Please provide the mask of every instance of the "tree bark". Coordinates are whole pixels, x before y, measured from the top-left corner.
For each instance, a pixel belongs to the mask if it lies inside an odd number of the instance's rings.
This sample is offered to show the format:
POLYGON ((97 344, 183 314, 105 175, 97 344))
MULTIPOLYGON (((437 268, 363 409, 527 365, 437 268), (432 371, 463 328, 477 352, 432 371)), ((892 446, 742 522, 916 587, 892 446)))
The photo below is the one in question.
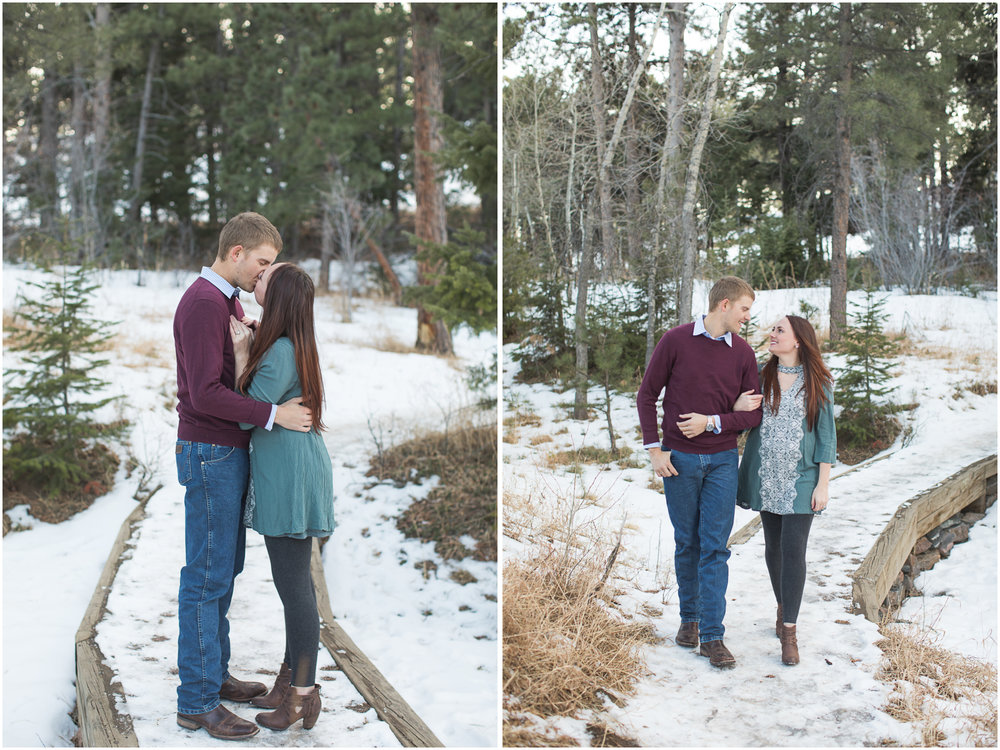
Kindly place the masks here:
POLYGON ((55 74, 52 70, 46 70, 41 83, 41 116, 37 154, 38 178, 37 191, 41 231, 50 236, 55 236, 59 202, 57 177, 58 161, 58 109, 55 74))
MULTIPOLYGON (((625 172, 627 256, 629 263, 635 263, 640 259, 641 239, 640 223, 638 216, 641 199, 639 183, 640 177, 638 134, 635 112, 630 107, 625 126, 625 172)), ((637 3, 628 3, 628 36, 627 40, 628 56, 628 69, 630 77, 639 65, 638 39, 636 31, 636 18, 638 7, 637 3)))
POLYGON ((670 41, 667 110, 667 127, 660 161, 656 200, 656 214, 651 258, 647 263, 647 310, 645 366, 649 363, 656 343, 655 336, 658 318, 655 295, 658 268, 664 256, 661 235, 665 222, 670 224, 666 228, 669 237, 677 216, 675 191, 677 184, 675 170, 678 163, 681 141, 681 115, 683 107, 684 40, 687 3, 671 3, 668 24, 670 41))
POLYGON ((160 42, 155 36, 151 41, 144 83, 140 112, 132 177, 132 195, 129 210, 129 217, 134 229, 140 224, 140 211, 142 200, 142 189, 146 138, 151 107, 153 82, 158 66, 160 42))
POLYGON ((847 325, 846 309, 847 271, 846 244, 849 222, 851 143, 851 125, 849 111, 849 102, 852 74, 852 31, 850 3, 841 3, 839 19, 840 68, 836 101, 836 168, 833 196, 833 216, 830 276, 831 289, 830 304, 830 343, 839 342, 847 325))
POLYGON ((706 141, 719 78, 729 17, 734 3, 727 3, 723 10, 715 49, 712 60, 707 90, 696 137, 688 167, 685 189, 685 194, 681 212, 682 258, 682 272, 680 297, 678 307, 678 319, 683 322, 691 319, 694 274, 696 265, 697 253, 694 220, 694 214, 702 152, 706 141))
MULTIPOLYGON (((416 203, 415 229, 418 240, 441 245, 448 243, 444 191, 434 160, 444 143, 438 114, 443 111, 443 83, 439 44, 434 35, 438 20, 437 5, 432 3, 415 3, 412 7, 413 30, 414 100, 414 127, 415 153, 414 167, 416 203)), ((436 353, 449 354, 454 350, 449 329, 422 306, 418 306, 418 327, 416 348, 436 353)), ((431 274, 438 270, 438 264, 418 262, 418 284, 429 284, 431 274)))
POLYGON ((92 204, 94 238, 92 248, 93 256, 101 257, 105 250, 105 230, 107 219, 104 214, 106 209, 102 198, 110 136, 112 57, 110 34, 110 3, 96 3, 95 14, 96 58, 95 65, 96 82, 94 96, 93 166, 94 170, 92 204))
POLYGON ((602 66, 603 64, 599 45, 597 7, 595 3, 589 3, 591 67, 591 105, 595 126, 597 159, 598 163, 597 186, 599 198, 601 247, 605 265, 613 263, 614 249, 613 221, 610 186, 608 182, 608 174, 609 160, 606 155, 613 152, 607 141, 606 99, 602 66))

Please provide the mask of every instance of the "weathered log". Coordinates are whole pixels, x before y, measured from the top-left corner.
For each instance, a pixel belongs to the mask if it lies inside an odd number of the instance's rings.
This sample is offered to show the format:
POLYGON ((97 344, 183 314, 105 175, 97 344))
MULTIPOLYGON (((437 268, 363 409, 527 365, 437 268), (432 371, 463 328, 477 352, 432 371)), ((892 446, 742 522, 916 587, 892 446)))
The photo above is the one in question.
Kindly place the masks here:
POLYGON ((145 516, 145 502, 140 502, 121 525, 98 582, 75 637, 76 683, 78 718, 82 745, 86 747, 137 747, 138 743, 130 715, 118 712, 117 706, 125 702, 124 693, 112 670, 104 663, 105 657, 96 641, 96 627, 104 615, 111 588, 121 563, 123 554, 134 533, 135 527, 145 516))
MULTIPOLYGON (((867 619, 878 622, 880 605, 884 602, 898 572, 911 553, 918 539, 943 521, 968 507, 968 497, 981 498, 987 493, 990 479, 997 475, 997 458, 995 454, 970 465, 900 506, 859 567, 853 574, 853 601, 855 606, 867 619)), ((918 558, 918 568, 924 563, 918 558)))
POLYGON ((321 623, 320 638, 340 668, 404 746, 411 747, 444 747, 440 741, 365 655, 348 636, 333 617, 318 543, 314 543, 311 565, 311 569, 321 623))

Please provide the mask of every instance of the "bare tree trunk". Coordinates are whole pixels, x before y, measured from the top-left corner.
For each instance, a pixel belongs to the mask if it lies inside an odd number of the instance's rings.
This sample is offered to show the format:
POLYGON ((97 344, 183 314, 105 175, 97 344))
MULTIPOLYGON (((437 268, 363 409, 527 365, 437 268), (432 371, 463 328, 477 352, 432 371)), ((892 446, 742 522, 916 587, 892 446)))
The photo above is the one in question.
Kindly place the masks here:
MULTIPOLYGON (((158 66, 160 44, 158 38, 153 37, 151 41, 141 104, 132 179, 132 195, 128 213, 131 226, 131 231, 137 254, 138 284, 142 283, 142 271, 145 265, 145 249, 147 233, 144 228, 140 229, 144 162, 148 121, 150 116, 153 82, 158 66)), ((162 5, 160 13, 162 19, 162 5)))
MULTIPOLYGON (((390 196, 390 209, 392 214, 394 226, 398 227, 400 222, 399 203, 399 193, 402 187, 399 177, 402 160, 402 129, 397 125, 393 125, 393 189, 390 196)), ((396 41, 396 71, 394 85, 394 103, 398 105, 405 101, 403 87, 403 82, 405 75, 405 40, 403 34, 396 41)))
MULTIPOLYGON (((590 21, 592 104, 597 140, 598 178, 601 218, 601 242, 606 267, 614 262, 614 244, 609 177, 610 168, 617 143, 622 134, 635 92, 656 38, 666 6, 666 2, 662 2, 651 39, 644 52, 642 61, 634 70, 610 140, 605 146, 606 123, 605 119, 606 109, 601 59, 597 29, 597 4, 589 3, 590 21)), ((574 404, 574 418, 584 419, 587 411, 587 377, 589 352, 586 337, 586 307, 587 289, 593 270, 593 258, 586 255, 588 245, 585 241, 581 254, 580 270, 578 276, 575 322, 576 364, 576 386, 574 404)))
MULTIPOLYGON (((626 121, 625 132, 625 173, 627 258, 630 264, 640 260, 641 250, 641 234, 638 210, 641 200, 639 183, 640 177, 638 138, 635 112, 630 108, 626 121)), ((636 30, 636 15, 639 6, 635 3, 628 3, 628 67, 630 78, 639 64, 638 40, 636 30)))
MULTIPOLYGON (((606 264, 610 262, 613 254, 613 244, 610 188, 607 183, 607 171, 605 165, 606 133, 606 109, 601 55, 599 45, 596 3, 589 3, 591 59, 591 105, 595 126, 598 165, 597 182, 602 247, 606 264)), ((587 336, 587 301, 593 266, 593 247, 584 233, 582 241, 577 277, 576 307, 574 316, 575 376, 574 419, 585 419, 588 411, 587 398, 589 355, 587 336)))
POLYGON ((41 82, 41 117, 37 152, 38 168, 38 180, 37 191, 39 202, 40 231, 50 236, 55 236, 59 201, 57 176, 58 158, 58 130, 59 126, 55 76, 53 70, 47 70, 41 82))
POLYGON ((608 181, 608 161, 606 154, 610 151, 613 155, 613 149, 609 149, 606 134, 606 99, 602 67, 603 63, 599 46, 597 8, 596 3, 589 3, 590 17, 591 77, 591 102, 595 128, 598 166, 597 183, 601 221, 601 244, 605 265, 613 264, 614 246, 613 221, 611 202, 611 193, 608 181))
POLYGON ((86 114, 86 90, 82 66, 78 61, 74 66, 73 93, 71 124, 74 133, 71 144, 71 164, 69 193, 71 210, 70 235, 73 244, 80 247, 85 233, 86 181, 86 114))
POLYGON ((95 14, 95 30, 97 54, 95 65, 96 78, 94 108, 94 134, 93 149, 94 189, 92 206, 94 223, 93 253, 99 257, 104 255, 106 240, 105 235, 107 218, 104 214, 102 195, 107 155, 109 151, 110 129, 112 60, 110 36, 110 3, 96 3, 95 14))
POLYGON ((849 102, 852 74, 852 43, 851 8, 850 3, 840 3, 839 37, 841 60, 837 95, 836 136, 836 170, 833 195, 833 217, 830 277, 831 288, 830 305, 830 343, 838 343, 847 325, 846 307, 847 277, 846 243, 849 223, 851 143, 851 126, 849 112, 849 102))
POLYGON ((327 201, 324 197, 321 204, 321 234, 319 287, 324 292, 330 291, 329 269, 333 255, 333 229, 332 220, 330 215, 332 208, 327 201))
POLYGON ((393 292, 393 300, 396 305, 402 304, 402 289, 400 281, 391 266, 387 258, 375 241, 369 237, 367 241, 367 245, 372 251, 389 282, 393 292))
POLYGON ((671 3, 668 24, 670 41, 667 107, 667 127, 659 169, 652 255, 647 265, 647 312, 645 365, 649 363, 656 343, 655 336, 658 315, 655 298, 657 271, 664 255, 661 238, 661 230, 666 222, 675 224, 677 211, 675 194, 678 181, 675 174, 681 145, 681 114, 683 106, 684 42, 687 3, 671 3))
POLYGON ((688 321, 691 316, 694 277, 697 253, 694 223, 694 214, 702 152, 706 141, 718 84, 729 17, 734 3, 727 3, 724 7, 721 18, 716 47, 713 55, 705 99, 693 149, 688 166, 684 200, 681 211, 682 259, 681 291, 678 303, 678 317, 680 321, 688 321))
MULTIPOLYGON (((415 157, 414 163, 416 206, 416 233, 418 240, 441 245, 448 243, 444 192, 433 158, 442 148, 443 138, 437 114, 443 111, 443 83, 439 45, 433 33, 438 24, 437 5, 432 3, 415 3, 412 7, 413 29, 414 105, 415 123, 414 127, 415 157)), ((422 306, 418 306, 418 319, 417 348, 444 354, 452 354, 453 348, 449 329, 422 306)), ((418 264, 418 284, 431 284, 429 276, 439 269, 435 265, 422 262, 418 264)))

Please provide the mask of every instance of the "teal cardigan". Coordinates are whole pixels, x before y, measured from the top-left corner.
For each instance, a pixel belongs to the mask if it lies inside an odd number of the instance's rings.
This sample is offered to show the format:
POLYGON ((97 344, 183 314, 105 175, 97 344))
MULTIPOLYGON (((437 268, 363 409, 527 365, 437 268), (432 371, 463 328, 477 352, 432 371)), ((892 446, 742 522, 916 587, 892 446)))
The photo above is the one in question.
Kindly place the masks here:
MULTIPOLYGON (((263 535, 302 538, 309 536, 329 536, 334 528, 332 463, 322 437, 315 428, 306 433, 289 430, 274 424, 272 431, 241 422, 242 429, 252 429, 250 457, 253 497, 249 499, 245 524, 263 535)), ((302 394, 294 358, 294 349, 290 339, 281 336, 266 352, 248 390, 248 395, 258 401, 279 404, 302 394)))
MULTIPOLYGON (((836 464, 837 442, 832 388, 824 388, 827 400, 820 410, 815 430, 809 430, 807 418, 803 419, 803 436, 800 446, 800 459, 797 466, 796 495, 793 505, 793 513, 798 514, 813 513, 811 506, 812 494, 819 481, 819 463, 836 464)), ((761 445, 760 426, 752 429, 749 433, 739 467, 737 499, 740 506, 760 511, 762 507, 760 492, 761 445)), ((761 409, 767 409, 766 405, 762 404, 761 409)))

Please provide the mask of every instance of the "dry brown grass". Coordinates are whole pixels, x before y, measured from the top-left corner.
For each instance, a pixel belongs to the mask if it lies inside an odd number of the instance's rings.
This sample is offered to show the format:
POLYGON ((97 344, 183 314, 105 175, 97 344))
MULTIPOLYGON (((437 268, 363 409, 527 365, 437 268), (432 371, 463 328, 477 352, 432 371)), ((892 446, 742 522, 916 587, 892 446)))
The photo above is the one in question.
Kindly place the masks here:
POLYGON ((398 338, 391 332, 384 331, 377 334, 370 342, 370 347, 379 351, 391 353, 406 354, 417 353, 421 352, 411 343, 405 343, 398 338))
POLYGON ((997 669, 992 664, 965 657, 935 645, 928 632, 883 625, 881 632, 884 638, 876 644, 884 651, 885 660, 877 677, 883 681, 896 684, 884 710, 898 720, 918 725, 922 746, 937 746, 943 743, 983 747, 997 747, 997 669), (947 718, 950 729, 959 725, 961 737, 948 737, 941 725, 947 718))
MULTIPOLYGON (((509 719, 505 718, 502 729, 502 747, 568 747, 579 746, 579 742, 564 734, 557 732, 542 733, 530 727, 528 722, 523 718, 515 717, 509 719)), ((510 707, 505 704, 505 709, 510 707)), ((509 710, 504 712, 509 715, 509 710)))
POLYGON ((372 460, 367 475, 394 481, 399 486, 434 476, 440 477, 439 484, 424 498, 415 501, 397 518, 397 527, 408 536, 435 543, 435 550, 446 559, 462 559, 468 555, 480 560, 497 560, 497 513, 496 424, 476 425, 470 421, 451 426, 448 430, 420 434, 405 442, 378 453, 372 460), (468 534, 477 540, 476 548, 470 551, 459 539, 468 534))
POLYGON ((504 566, 503 651, 504 694, 514 700, 519 710, 545 716, 571 714, 581 709, 598 709, 602 704, 602 695, 616 696, 630 693, 635 681, 645 673, 640 651, 650 638, 649 624, 628 622, 616 614, 601 584, 606 562, 595 555, 582 558, 550 547, 533 560, 511 560, 504 566))

